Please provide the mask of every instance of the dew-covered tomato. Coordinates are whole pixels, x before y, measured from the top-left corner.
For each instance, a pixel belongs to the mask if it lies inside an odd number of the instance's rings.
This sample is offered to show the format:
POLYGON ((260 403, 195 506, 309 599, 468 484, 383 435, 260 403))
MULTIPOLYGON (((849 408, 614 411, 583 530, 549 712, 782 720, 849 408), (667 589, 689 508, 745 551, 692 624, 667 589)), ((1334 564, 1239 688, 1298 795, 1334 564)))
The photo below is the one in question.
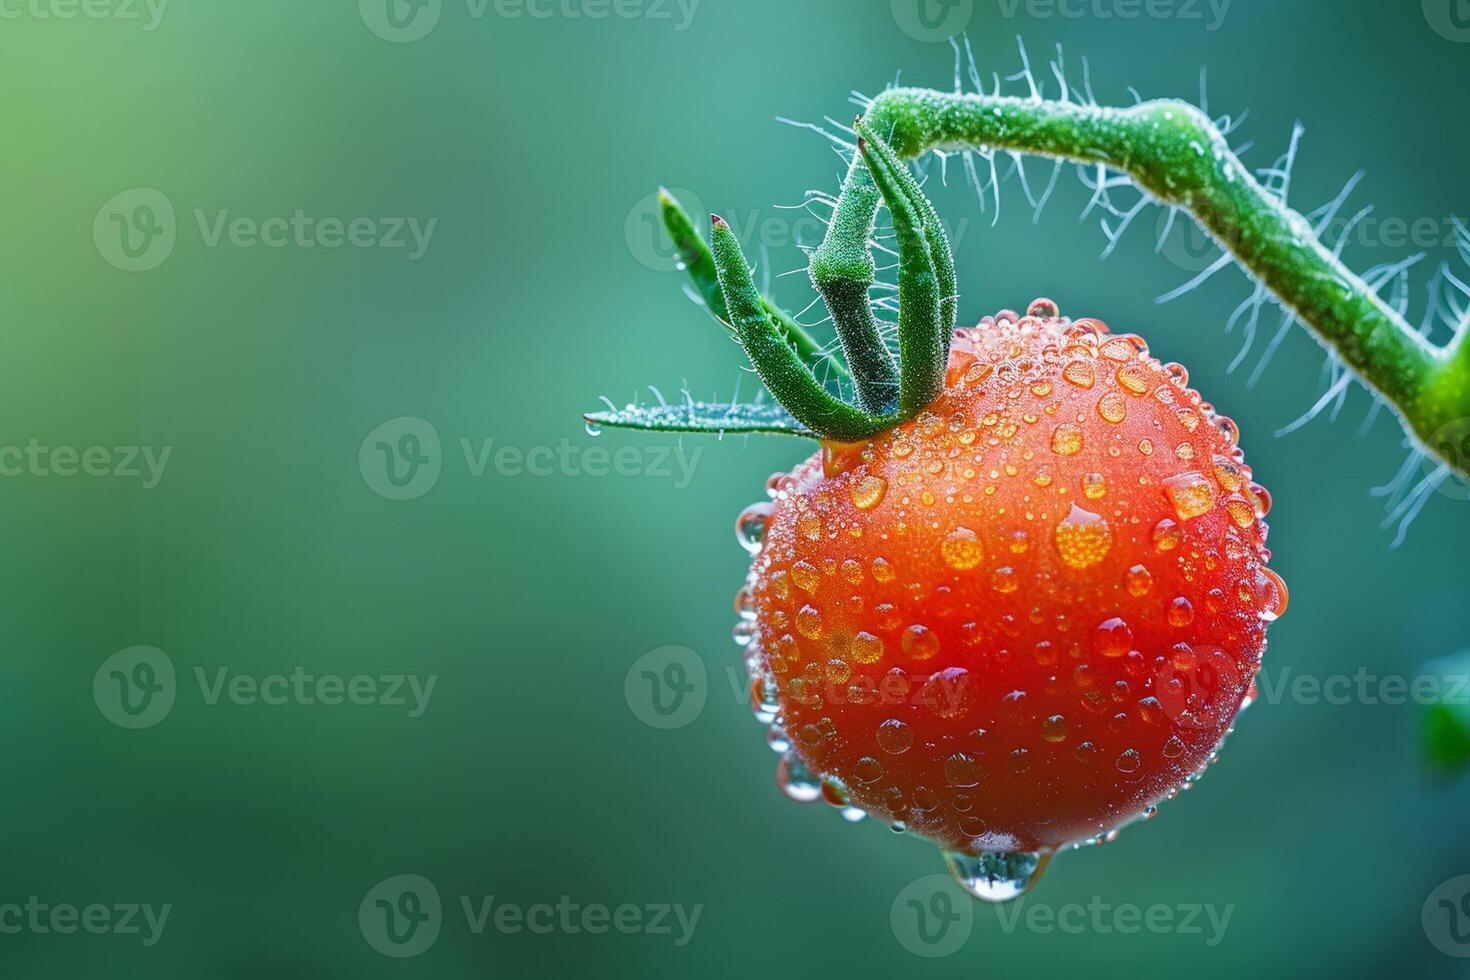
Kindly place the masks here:
POLYGON ((1266 625, 1284 610, 1287 590, 1266 564, 1267 496, 1243 461, 1236 427, 1190 389, 1183 367, 1158 363, 1138 337, 1111 334, 1099 321, 1061 319, 1053 305, 1039 300, 1024 317, 1007 312, 955 333, 944 392, 923 414, 861 444, 831 445, 773 485, 762 538, 746 596, 754 615, 756 687, 771 692, 793 754, 783 766, 805 766, 824 779, 827 794, 965 855, 1049 851, 1106 835, 1189 782, 1207 763, 1246 699, 1265 646, 1266 625))

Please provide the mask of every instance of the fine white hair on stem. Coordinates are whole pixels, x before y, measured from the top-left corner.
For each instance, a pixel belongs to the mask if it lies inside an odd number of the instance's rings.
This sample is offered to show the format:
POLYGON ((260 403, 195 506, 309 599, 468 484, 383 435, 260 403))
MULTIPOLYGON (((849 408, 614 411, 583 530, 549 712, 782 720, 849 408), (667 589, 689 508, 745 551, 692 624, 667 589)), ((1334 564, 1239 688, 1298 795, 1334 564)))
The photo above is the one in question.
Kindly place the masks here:
MULTIPOLYGON (((991 147, 942 148, 914 166, 921 180, 936 174, 947 185, 951 158, 957 155, 961 174, 976 194, 976 205, 994 227, 1001 219, 1002 184, 1014 182, 1036 223, 1054 197, 1062 172, 1070 167, 1088 196, 1078 221, 1095 221, 1104 235, 1103 258, 1111 256, 1149 208, 1165 207, 1154 249, 1163 254, 1179 223, 1195 220, 1185 211, 1159 202, 1126 174, 1102 164, 1068 164, 1053 160, 1043 181, 1033 181, 1023 153, 991 147)), ((968 35, 952 38, 954 92, 992 97, 1006 95, 1033 102, 1050 99, 1085 107, 1099 107, 1088 58, 1079 58, 1080 72, 1068 62, 1060 44, 1044 68, 1037 65, 1018 36, 1019 69, 1009 75, 981 71, 968 35)), ((1455 336, 1470 334, 1470 273, 1438 261, 1423 291, 1413 288, 1414 274, 1428 256, 1419 253, 1374 265, 1361 280, 1388 307, 1405 317, 1420 307, 1419 332, 1427 338, 1449 331, 1455 336)), ((1301 321, 1247 272, 1248 292, 1225 320, 1225 333, 1238 333, 1241 343, 1228 368, 1232 373, 1256 355, 1245 385, 1251 389, 1263 380, 1273 360, 1301 321)), ((1314 235, 1336 256, 1368 241, 1363 232, 1374 213, 1373 207, 1348 205, 1367 178, 1361 170, 1348 175, 1337 195, 1314 209, 1299 208, 1314 235)), ((1395 544, 1401 542, 1410 524, 1445 480, 1453 478, 1448 467, 1431 468, 1411 442, 1410 452, 1398 477, 1375 493, 1386 498, 1387 526, 1396 526, 1395 544), (1411 478, 1422 464, 1427 474, 1417 482, 1411 478)), ((1330 351, 1323 364, 1321 387, 1300 416, 1277 429, 1277 436, 1296 434, 1317 418, 1336 419, 1343 412, 1358 376, 1330 351)), ((895 343, 897 301, 892 275, 897 263, 885 210, 880 212, 870 241, 880 264, 871 302, 885 342, 895 343)), ((1267 194, 1283 205, 1289 204, 1304 146, 1305 126, 1296 122, 1279 157, 1253 172, 1267 194)), ((1203 267, 1190 266, 1191 278, 1156 298, 1159 304, 1179 302, 1238 263, 1228 249, 1216 242, 1217 253, 1207 256, 1203 267)), ((1234 139, 1250 114, 1212 112, 1207 69, 1200 68, 1198 105, 1213 121, 1232 153, 1243 158, 1255 144, 1234 139)), ((821 135, 848 166, 856 150, 854 129, 829 117, 819 124, 780 120, 821 135)), ((1447 243, 1454 259, 1470 268, 1470 227, 1452 215, 1453 236, 1447 243)), ((800 205, 828 224, 836 199, 813 190, 800 205)), ((1359 433, 1368 433, 1385 404, 1367 388, 1370 402, 1359 433)), ((868 111, 873 99, 854 91, 849 98, 861 113, 868 111)), ((1145 101, 1143 94, 1130 86, 1127 91, 1135 104, 1145 101)))

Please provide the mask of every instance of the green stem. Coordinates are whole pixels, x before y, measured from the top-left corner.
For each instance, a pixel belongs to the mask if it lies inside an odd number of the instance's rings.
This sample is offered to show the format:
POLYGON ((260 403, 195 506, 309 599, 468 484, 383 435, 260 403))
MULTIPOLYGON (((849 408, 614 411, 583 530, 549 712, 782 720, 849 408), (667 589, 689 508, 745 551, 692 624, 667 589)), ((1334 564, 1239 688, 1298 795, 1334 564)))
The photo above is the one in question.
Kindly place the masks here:
POLYGON ((943 388, 954 322, 955 275, 952 256, 936 216, 907 167, 882 139, 860 126, 859 149, 891 212, 899 251, 898 294, 899 301, 898 328, 900 347, 900 414, 910 418, 932 403, 943 388))
MULTIPOLYGON (((1439 348, 1423 338, 1317 239, 1305 219, 1267 192, 1229 148, 1225 138, 1200 109, 1179 101, 1153 101, 1122 110, 1032 99, 946 93, 917 89, 893 89, 876 98, 863 120, 868 128, 886 134, 898 154, 909 159, 931 150, 997 148, 1104 166, 1125 173, 1162 202, 1188 211, 1258 279, 1395 410, 1425 450, 1439 456, 1460 473, 1470 476, 1465 459, 1449 458, 1433 445, 1433 434, 1447 424, 1470 417, 1470 344, 1462 341, 1452 349, 1439 348)), ((854 243, 866 241, 880 198, 860 154, 850 169, 827 237, 812 257, 813 278, 821 288, 820 269, 830 281, 853 280, 861 271, 854 243)))

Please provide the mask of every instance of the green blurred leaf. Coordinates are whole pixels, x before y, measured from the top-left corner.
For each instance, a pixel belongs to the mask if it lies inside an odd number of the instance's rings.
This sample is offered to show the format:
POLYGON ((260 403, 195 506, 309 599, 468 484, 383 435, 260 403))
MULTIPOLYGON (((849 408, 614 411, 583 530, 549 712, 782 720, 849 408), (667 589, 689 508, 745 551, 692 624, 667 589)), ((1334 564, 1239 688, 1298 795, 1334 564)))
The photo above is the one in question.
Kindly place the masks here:
POLYGON ((1434 769, 1452 775, 1460 775, 1470 768, 1470 651, 1425 665, 1423 674, 1439 679, 1438 702, 1424 706, 1421 713, 1421 742, 1425 760, 1434 769))

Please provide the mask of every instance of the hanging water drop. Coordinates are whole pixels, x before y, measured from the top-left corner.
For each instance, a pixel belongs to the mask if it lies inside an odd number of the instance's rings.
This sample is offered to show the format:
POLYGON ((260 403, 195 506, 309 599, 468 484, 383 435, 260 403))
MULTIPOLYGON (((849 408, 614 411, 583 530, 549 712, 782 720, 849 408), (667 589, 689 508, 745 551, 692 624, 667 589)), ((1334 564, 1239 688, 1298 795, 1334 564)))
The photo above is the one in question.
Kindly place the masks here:
POLYGON ((765 501, 751 505, 741 512, 736 523, 736 533, 737 539, 743 548, 753 556, 759 553, 763 543, 767 525, 774 507, 765 501))
POLYGON ((806 803, 814 802, 822 796, 820 780, 801 760, 795 753, 788 752, 782 759, 777 772, 777 783, 783 793, 789 798, 797 802, 806 803))
POLYGON ((791 749, 791 743, 784 726, 778 722, 773 722, 768 729, 767 736, 768 746, 774 751, 783 755, 791 749))
POLYGON ((1035 852, 987 853, 971 855, 951 851, 944 854, 947 866, 958 883, 971 895, 983 901, 998 903, 1010 901, 1021 896, 1031 888, 1042 875, 1052 855, 1035 852))

